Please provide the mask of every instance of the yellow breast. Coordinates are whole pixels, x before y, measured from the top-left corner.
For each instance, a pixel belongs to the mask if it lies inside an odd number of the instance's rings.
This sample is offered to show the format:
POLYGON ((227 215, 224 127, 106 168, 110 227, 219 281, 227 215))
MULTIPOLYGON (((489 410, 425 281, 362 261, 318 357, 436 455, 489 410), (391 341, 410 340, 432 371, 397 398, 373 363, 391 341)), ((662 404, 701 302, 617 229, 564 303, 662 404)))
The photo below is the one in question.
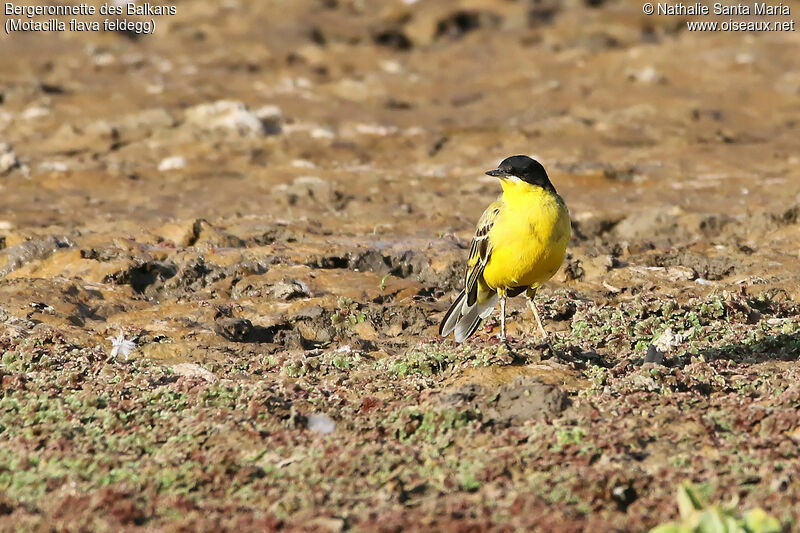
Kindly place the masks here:
POLYGON ((571 231, 569 215, 565 204, 557 194, 523 182, 503 181, 503 206, 489 234, 492 250, 490 259, 483 273, 484 282, 493 289, 501 289, 517 287, 537 287, 552 277, 562 264, 571 231))

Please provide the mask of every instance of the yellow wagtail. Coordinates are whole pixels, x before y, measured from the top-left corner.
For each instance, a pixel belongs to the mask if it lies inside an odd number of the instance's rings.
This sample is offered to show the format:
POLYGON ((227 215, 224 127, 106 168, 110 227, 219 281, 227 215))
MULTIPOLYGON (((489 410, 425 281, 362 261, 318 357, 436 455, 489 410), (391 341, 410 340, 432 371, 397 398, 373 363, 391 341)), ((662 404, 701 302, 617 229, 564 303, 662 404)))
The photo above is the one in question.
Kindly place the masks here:
POLYGON ((526 156, 519 155, 507 158, 496 168, 485 173, 500 178, 503 194, 485 210, 479 221, 476 232, 471 244, 465 276, 464 287, 442 320, 439 332, 444 337, 454 331, 456 342, 463 342, 473 334, 484 320, 490 316, 498 299, 501 304, 501 339, 505 341, 505 305, 507 297, 513 297, 525 292, 542 336, 546 335, 533 300, 538 287, 553 276, 562 264, 571 232, 569 213, 563 200, 557 193, 540 163, 526 156))

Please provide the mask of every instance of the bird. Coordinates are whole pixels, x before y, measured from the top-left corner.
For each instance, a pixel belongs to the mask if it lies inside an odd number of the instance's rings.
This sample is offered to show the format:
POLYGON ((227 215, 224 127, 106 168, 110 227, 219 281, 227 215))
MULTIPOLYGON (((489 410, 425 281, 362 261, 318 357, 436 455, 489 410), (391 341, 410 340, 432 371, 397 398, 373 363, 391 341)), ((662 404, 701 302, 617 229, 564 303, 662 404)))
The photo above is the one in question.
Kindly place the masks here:
POLYGON ((556 191, 541 163, 525 155, 516 155, 504 159, 496 169, 485 171, 487 175, 499 178, 503 193, 480 216, 470 248, 462 289, 442 320, 439 330, 441 336, 446 337, 452 333, 459 344, 467 340, 492 313, 499 299, 500 303, 501 328, 500 339, 506 343, 505 307, 507 298, 525 293, 542 337, 547 338, 534 301, 537 289, 557 272, 563 262, 571 233, 571 221, 566 203, 556 191))

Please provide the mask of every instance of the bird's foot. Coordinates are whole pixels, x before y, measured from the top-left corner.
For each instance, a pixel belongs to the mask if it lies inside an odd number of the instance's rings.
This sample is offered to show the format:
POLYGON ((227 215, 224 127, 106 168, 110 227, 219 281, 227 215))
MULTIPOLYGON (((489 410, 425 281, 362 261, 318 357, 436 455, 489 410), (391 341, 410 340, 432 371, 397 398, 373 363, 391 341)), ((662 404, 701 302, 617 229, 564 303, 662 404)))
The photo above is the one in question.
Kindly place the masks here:
POLYGON ((502 365, 510 365, 515 363, 518 357, 511 346, 510 346, 506 340, 499 345, 494 357, 493 358, 496 362, 502 365))
POLYGON ((510 346, 513 344, 518 344, 519 342, 518 338, 509 335, 503 336, 499 334, 490 338, 495 342, 493 343, 500 344, 505 344, 506 346, 510 346))
POLYGON ((534 345, 537 349, 543 349, 552 350, 552 345, 550 337, 546 336, 547 337, 537 339, 534 345))

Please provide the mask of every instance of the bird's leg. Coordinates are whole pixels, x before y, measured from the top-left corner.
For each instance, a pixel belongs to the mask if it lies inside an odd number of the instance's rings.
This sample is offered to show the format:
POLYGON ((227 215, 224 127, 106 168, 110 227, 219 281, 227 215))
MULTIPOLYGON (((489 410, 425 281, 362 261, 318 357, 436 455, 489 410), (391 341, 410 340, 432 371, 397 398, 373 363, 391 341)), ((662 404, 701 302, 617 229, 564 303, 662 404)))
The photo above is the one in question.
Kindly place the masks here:
POLYGON ((506 297, 505 294, 500 296, 501 312, 501 332, 500 339, 505 342, 506 340, 505 316, 506 297))
POLYGON ((528 302, 536 320, 541 336, 545 339, 547 338, 547 334, 543 327, 543 325, 540 318, 534 301, 531 298, 528 302))
POLYGON ((543 327, 541 320, 539 316, 537 308, 534 302, 534 299, 536 291, 535 289, 529 289, 526 294, 528 301, 529 306, 533 313, 539 329, 540 333, 542 337, 546 342, 547 339, 547 334, 543 327))

